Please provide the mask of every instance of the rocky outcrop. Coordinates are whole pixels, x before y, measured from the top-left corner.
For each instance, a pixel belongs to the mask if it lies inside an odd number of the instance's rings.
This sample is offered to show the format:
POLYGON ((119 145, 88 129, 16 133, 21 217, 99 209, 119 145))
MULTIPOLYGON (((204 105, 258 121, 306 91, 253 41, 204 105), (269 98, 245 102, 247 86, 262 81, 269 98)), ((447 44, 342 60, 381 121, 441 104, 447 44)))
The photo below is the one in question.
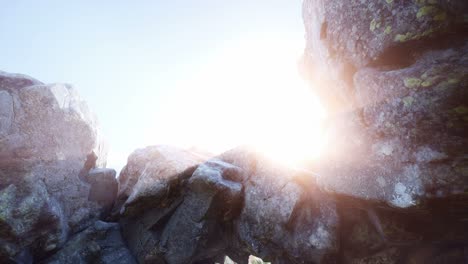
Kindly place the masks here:
POLYGON ((308 68, 306 72, 307 76, 312 79, 316 87, 324 87, 315 90, 330 113, 350 110, 355 106, 356 102, 353 78, 355 73, 365 67, 383 64, 393 67, 409 66, 426 48, 448 45, 453 45, 453 40, 458 38, 461 32, 466 31, 466 15, 468 11, 468 4, 463 0, 417 0, 413 1, 375 0, 370 1, 306 0, 303 4, 303 16, 306 33, 306 39, 305 62, 308 68))
POLYGON ((444 197, 455 194, 462 194, 468 187, 468 176, 465 170, 468 139, 468 126, 466 120, 468 73, 468 39, 464 26, 468 7, 465 1, 374 1, 367 3, 360 1, 350 1, 346 3, 339 1, 304 1, 304 14, 308 43, 305 57, 311 76, 325 76, 333 82, 346 81, 346 86, 314 86, 324 103, 331 105, 335 102, 322 93, 329 93, 333 97, 346 93, 345 102, 339 109, 330 107, 332 118, 330 122, 331 143, 317 170, 321 184, 334 191, 368 199, 382 200, 398 207, 407 207, 416 205, 427 197, 444 197), (334 63, 350 65, 353 71, 336 73, 334 63), (343 12, 344 16, 335 16, 335 12, 343 12), (350 23, 346 18, 354 18, 355 23, 350 23), (404 32, 408 32, 406 38, 401 37, 404 32), (316 31, 321 27, 321 35, 316 31), (392 29, 385 33, 387 27, 392 29))
POLYGON ((310 167, 317 175, 317 184, 338 196, 337 200, 340 216, 341 242, 341 259, 346 263, 465 263, 468 236, 463 227, 467 214, 468 175, 466 171, 468 152, 468 125, 467 120, 468 92, 468 36, 467 25, 468 4, 464 1, 336 1, 306 0, 302 6, 307 38, 303 72, 329 112, 330 118, 328 122, 329 144, 320 161, 310 167))
MULTIPOLYGON (((131 167, 133 171, 139 171, 138 182, 134 185, 132 193, 139 193, 139 181, 152 178, 151 185, 159 188, 151 192, 140 193, 136 201, 146 210, 121 210, 120 221, 125 239, 140 263, 208 263, 221 262, 227 254, 237 263, 247 263, 249 255, 255 255, 277 263, 301 263, 306 259, 311 262, 319 262, 336 253, 338 244, 336 232, 338 221, 338 217, 333 199, 317 188, 311 175, 278 166, 250 150, 244 149, 236 149, 195 166, 191 163, 200 160, 191 153, 172 149, 165 147, 153 147, 138 151, 130 156, 129 164, 139 164, 131 167), (175 163, 163 162, 168 156, 179 161, 175 163), (159 155, 153 155, 153 159, 140 160, 157 151, 159 155), (157 170, 151 170, 153 164, 157 164, 157 170), (181 166, 183 160, 188 161, 181 166)), ((121 174, 125 177, 129 167, 121 174)))
MULTIPOLYGON (((89 197, 93 197, 95 183, 90 184, 79 177, 87 176, 90 169, 105 163, 105 156, 102 143, 99 137, 95 119, 86 106, 71 86, 62 84, 44 84, 27 76, 0 72, 0 226, 0 262, 12 262, 27 263, 45 258, 64 245, 69 236, 84 229, 96 221, 103 212, 104 206, 89 197)), ((117 180, 113 179, 115 185, 117 180)))

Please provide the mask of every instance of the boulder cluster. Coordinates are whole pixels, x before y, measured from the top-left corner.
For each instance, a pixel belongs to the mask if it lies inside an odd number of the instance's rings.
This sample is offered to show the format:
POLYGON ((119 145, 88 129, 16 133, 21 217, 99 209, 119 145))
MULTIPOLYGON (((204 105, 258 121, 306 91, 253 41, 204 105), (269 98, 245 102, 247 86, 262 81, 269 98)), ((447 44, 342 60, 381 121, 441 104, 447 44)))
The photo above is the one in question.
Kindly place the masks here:
POLYGON ((330 115, 327 125, 329 141, 321 159, 301 169, 294 169, 275 163, 252 149, 240 147, 214 157, 169 146, 150 146, 133 152, 118 177, 113 169, 105 168, 106 146, 100 136, 96 119, 72 86, 63 84, 44 84, 28 76, 0 72, 0 263, 154 263, 158 264, 213 263, 247 263, 251 254, 273 263, 468 263, 468 102, 468 2, 464 0, 420 0, 408 1, 386 0, 304 0, 303 16, 306 33, 306 48, 300 68, 330 115))

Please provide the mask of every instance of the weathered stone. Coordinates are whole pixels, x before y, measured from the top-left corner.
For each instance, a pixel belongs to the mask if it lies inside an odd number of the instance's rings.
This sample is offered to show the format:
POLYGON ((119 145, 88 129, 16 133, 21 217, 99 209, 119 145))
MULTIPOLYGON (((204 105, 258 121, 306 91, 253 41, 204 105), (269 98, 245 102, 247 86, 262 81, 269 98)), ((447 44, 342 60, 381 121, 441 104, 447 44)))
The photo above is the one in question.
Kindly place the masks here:
POLYGON ((313 79, 316 92, 324 98, 323 104, 327 106, 330 112, 345 111, 353 108, 354 104, 352 80, 354 72, 364 66, 379 63, 384 59, 386 64, 398 64, 412 59, 413 53, 425 49, 425 44, 435 37, 450 38, 459 31, 463 31, 468 5, 464 0, 450 1, 446 0, 434 1, 386 1, 382 0, 362 1, 355 0, 347 1, 334 0, 330 1, 314 0, 308 0, 303 2, 303 16, 306 33, 307 43, 305 57, 306 66, 310 69, 305 74, 313 79))
POLYGON ((195 153, 172 147, 166 146, 152 146, 144 149, 140 149, 131 154, 128 160, 128 163, 122 171, 118 178, 119 182, 119 197, 120 203, 124 202, 121 212, 125 214, 133 214, 133 211, 143 211, 147 205, 147 201, 163 198, 167 194, 167 190, 171 185, 178 184, 180 174, 187 170, 192 168, 200 163, 206 158, 195 153))
POLYGON ((244 200, 242 209, 239 217, 236 221, 236 232, 239 240, 233 242, 229 256, 239 263, 245 263, 249 254, 255 255, 273 263, 283 263, 300 262, 305 260, 318 263, 335 253, 338 247, 337 238, 338 217, 333 200, 316 186, 314 176, 305 172, 297 171, 275 164, 256 152, 243 149, 236 149, 221 155, 220 159, 243 169, 242 180, 244 187, 244 200))
MULTIPOLYGON (((338 221, 333 199, 322 192, 316 185, 312 176, 277 166, 256 153, 246 149, 241 148, 223 154, 195 167, 188 168, 178 174, 151 181, 158 189, 145 199, 139 198, 138 207, 146 210, 124 210, 120 218, 124 236, 130 249, 141 263, 209 263, 220 262, 226 254, 239 263, 246 263, 251 254, 276 263, 288 263, 305 259, 318 262, 335 254, 338 246, 336 232, 338 221)), ((157 169, 141 162, 141 166, 159 173, 172 170, 164 167, 157 169)), ((147 160, 159 166, 168 166, 168 163, 147 160)), ((135 172, 143 169, 134 167, 135 172)), ((154 158, 161 159, 161 155, 154 158)))
POLYGON ((51 198, 47 192, 45 184, 41 181, 34 181, 32 175, 20 184, 11 184, 7 187, 0 190, 0 260, 5 261, 9 260, 12 261, 18 258, 21 253, 40 258, 55 250, 64 244, 68 235, 68 226, 60 204, 53 198, 51 198))
POLYGON ((0 72, 0 190, 7 198, 0 209, 0 215, 4 216, 0 240, 6 243, 0 254, 0 261, 17 258, 39 260, 62 245, 69 234, 85 228, 99 218, 104 207, 93 201, 88 201, 90 185, 81 181, 78 177, 88 154, 94 151, 101 160, 105 160, 94 116, 89 111, 84 101, 80 99, 75 90, 70 85, 56 84, 45 85, 27 76, 0 72))
POLYGON ((42 263, 66 264, 85 263, 120 264, 128 264, 137 263, 126 247, 121 235, 119 225, 115 223, 108 223, 100 221, 99 220, 85 230, 79 233, 67 242, 66 245, 51 257, 43 261, 42 263))
POLYGON ((240 172, 240 168, 234 166, 217 160, 211 160, 199 166, 193 174, 188 183, 188 191, 183 201, 171 217, 167 225, 161 235, 161 245, 164 249, 163 256, 167 263, 209 263, 225 255, 229 235, 226 235, 227 226, 237 214, 241 203, 242 186, 240 183, 233 181, 240 172))
POLYGON ((13 120, 14 116, 13 107, 13 99, 10 94, 6 91, 0 91, 0 136, 5 136, 9 131, 11 127, 13 120))
POLYGON ((87 181, 91 184, 91 188, 88 196, 88 200, 94 201, 107 208, 111 209, 116 199, 118 191, 118 183, 116 177, 116 171, 112 169, 99 168, 97 169, 93 169, 88 173, 87 177, 87 181))
POLYGON ((461 193, 468 188, 468 176, 465 171, 468 140, 468 127, 462 107, 468 104, 468 55, 468 44, 458 48, 429 52, 414 64, 404 69, 388 71, 365 68, 355 75, 356 98, 362 110, 347 114, 333 120, 331 137, 334 141, 316 168, 319 183, 334 191, 368 199, 382 200, 399 207, 415 206, 428 197, 441 197, 461 193), (384 92, 379 92, 383 87, 387 87, 384 92), (421 82, 409 81, 417 78, 421 82))

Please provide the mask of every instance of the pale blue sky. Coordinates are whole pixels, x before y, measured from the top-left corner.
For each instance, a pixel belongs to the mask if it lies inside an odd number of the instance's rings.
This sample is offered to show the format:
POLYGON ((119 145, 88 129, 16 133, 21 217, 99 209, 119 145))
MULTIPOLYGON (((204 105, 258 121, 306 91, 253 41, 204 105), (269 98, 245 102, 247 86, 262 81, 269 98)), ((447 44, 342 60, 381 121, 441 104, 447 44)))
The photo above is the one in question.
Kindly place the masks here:
MULTIPOLYGON (((277 54, 291 54, 292 58, 298 59, 304 43, 300 0, 224 1, 215 0, 119 1, 54 1, 17 0, 3 1, 0 13, 1 50, 0 70, 26 74, 45 82, 65 82, 73 84, 99 118, 101 126, 111 147, 110 166, 119 168, 132 150, 146 145, 166 142, 157 138, 157 132, 164 130, 170 134, 167 119, 171 116, 170 109, 183 109, 189 100, 180 98, 201 94, 206 102, 219 100, 225 79, 242 78, 242 73, 236 73, 242 66, 231 66, 226 68, 229 74, 222 73, 224 79, 206 90, 202 87, 206 81, 206 70, 216 68, 219 72, 230 62, 225 60, 232 51, 237 52, 234 57, 249 64, 251 54, 267 52, 274 58, 277 54), (199 72, 205 72, 205 79, 198 77, 199 72), (191 83, 194 78, 199 81, 191 83), (256 44, 250 48, 251 42, 256 44)), ((187 129, 187 134, 197 126, 197 122, 192 122, 192 127, 187 129)), ((199 124, 206 128, 207 122, 199 124)), ((173 127, 180 130, 183 125, 173 127)), ((247 87, 246 94, 253 88, 247 87)), ((290 67, 295 68, 293 60, 290 67)), ((264 78, 270 77, 266 72, 264 78)), ((275 64, 274 60, 267 63, 275 64)))

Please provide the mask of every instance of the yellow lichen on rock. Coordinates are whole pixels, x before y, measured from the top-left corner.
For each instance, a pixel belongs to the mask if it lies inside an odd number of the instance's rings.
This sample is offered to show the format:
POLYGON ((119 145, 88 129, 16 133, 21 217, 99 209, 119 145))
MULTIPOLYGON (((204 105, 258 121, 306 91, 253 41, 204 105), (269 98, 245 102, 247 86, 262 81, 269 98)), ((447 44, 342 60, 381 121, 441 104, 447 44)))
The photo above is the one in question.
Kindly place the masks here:
POLYGON ((402 100, 404 105, 404 107, 408 107, 411 106, 414 101, 414 98, 410 96, 406 96, 408 97, 404 97, 402 100))
POLYGON ((428 6, 424 6, 419 9, 416 15, 417 18, 420 18, 429 14, 431 14, 437 11, 438 9, 437 7, 430 5, 428 6))
POLYGON ((416 88, 420 86, 422 82, 422 80, 418 78, 405 78, 404 81, 404 85, 408 88, 416 88))

